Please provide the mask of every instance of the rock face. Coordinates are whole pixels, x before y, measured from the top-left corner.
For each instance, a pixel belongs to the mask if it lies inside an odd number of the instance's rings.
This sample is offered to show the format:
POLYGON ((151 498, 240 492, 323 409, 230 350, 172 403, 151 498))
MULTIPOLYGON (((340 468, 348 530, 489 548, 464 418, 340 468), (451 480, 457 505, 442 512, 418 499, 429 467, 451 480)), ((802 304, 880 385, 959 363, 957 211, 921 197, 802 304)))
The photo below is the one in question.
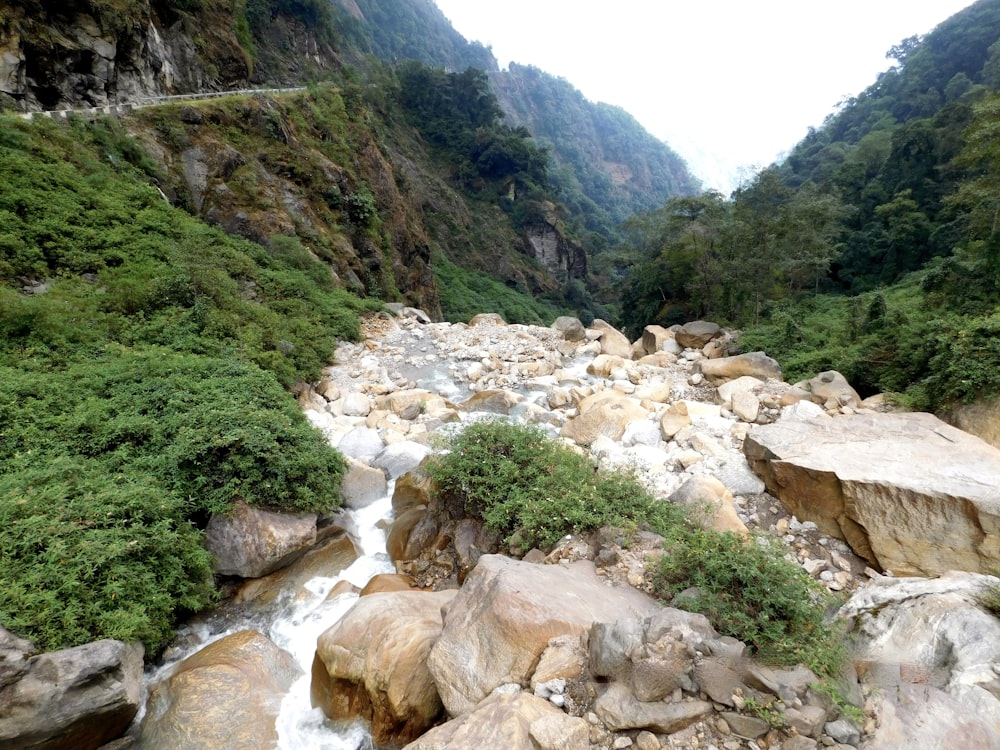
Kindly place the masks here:
POLYGON ((150 750, 169 748, 173 750, 261 750, 274 747, 278 739, 275 724, 282 698, 301 671, 291 656, 257 631, 248 630, 233 634, 213 643, 181 662, 172 676, 153 690, 141 728, 138 747, 150 750))
POLYGON ((251 578, 267 575, 297 559, 315 543, 317 515, 313 514, 281 514, 250 507, 241 501, 230 514, 212 516, 206 532, 206 545, 213 556, 213 566, 216 573, 251 578))
POLYGON ((449 715, 457 716, 469 712, 496 688, 507 683, 528 684, 543 652, 551 639, 563 635, 583 635, 594 622, 613 620, 628 614, 644 618, 660 609, 652 599, 633 589, 610 588, 595 575, 592 563, 582 561, 566 566, 539 566, 494 555, 484 555, 466 580, 464 586, 445 613, 443 633, 431 651, 428 664, 449 715))
POLYGON ((1000 559, 1000 451, 928 414, 861 414, 827 419, 783 420, 774 424, 752 427, 743 447, 750 464, 789 511, 804 520, 812 520, 825 532, 847 541, 859 555, 885 570, 902 575, 932 575, 954 569, 983 572, 998 568, 1000 559))
POLYGON ((142 647, 111 640, 102 640, 76 647, 25 658, 24 647, 29 645, 0 628, 0 652, 3 656, 0 666, 0 745, 6 748, 33 748, 87 750, 99 747, 121 735, 135 716, 140 703, 143 656, 142 647))
POLYGON ((1000 620, 983 610, 977 600, 987 588, 1000 585, 995 577, 953 572, 936 579, 876 579, 870 586, 856 593, 840 611, 853 624, 857 639, 856 657, 862 682, 873 695, 879 720, 873 736, 863 745, 868 750, 885 750, 907 747, 962 747, 989 750, 1000 748, 1000 680, 994 667, 1000 660, 1000 620))
POLYGON ((417 737, 430 728, 441 715, 443 707, 427 664, 427 656, 442 630, 441 610, 457 595, 453 589, 436 593, 403 591, 372 594, 361 598, 339 622, 320 636, 313 668, 312 702, 334 721, 362 716, 371 721, 371 731, 376 743, 406 742, 417 737))

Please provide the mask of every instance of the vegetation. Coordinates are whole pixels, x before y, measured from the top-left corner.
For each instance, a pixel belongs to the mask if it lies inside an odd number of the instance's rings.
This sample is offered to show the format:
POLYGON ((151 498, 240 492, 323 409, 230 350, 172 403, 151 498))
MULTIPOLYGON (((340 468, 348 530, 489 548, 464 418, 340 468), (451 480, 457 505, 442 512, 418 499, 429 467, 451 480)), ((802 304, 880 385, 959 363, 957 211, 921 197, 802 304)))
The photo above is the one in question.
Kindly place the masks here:
POLYGON ((469 426, 449 439, 445 451, 435 457, 427 470, 444 505, 482 519, 487 526, 523 548, 550 547, 566 534, 592 531, 605 526, 651 530, 666 537, 666 551, 655 570, 654 585, 657 595, 676 606, 705 614, 722 633, 738 638, 763 658, 782 664, 805 663, 821 675, 836 675, 845 653, 839 638, 823 621, 828 594, 797 565, 784 559, 783 550, 764 541, 699 529, 690 524, 678 505, 654 499, 642 485, 627 475, 596 472, 589 459, 546 437, 540 428, 489 420, 469 426))
POLYGON ((164 644, 178 615, 207 606, 214 592, 200 531, 211 513, 225 511, 237 500, 280 509, 327 511, 338 506, 342 459, 307 422, 284 385, 317 378, 339 338, 358 338, 360 312, 374 306, 336 288, 326 266, 290 237, 269 248, 223 234, 168 205, 148 181, 158 169, 115 122, 57 124, 0 119, 0 172, 5 176, 0 201, 0 467, 0 622, 44 648, 58 648, 102 637, 143 640, 152 652, 164 644))

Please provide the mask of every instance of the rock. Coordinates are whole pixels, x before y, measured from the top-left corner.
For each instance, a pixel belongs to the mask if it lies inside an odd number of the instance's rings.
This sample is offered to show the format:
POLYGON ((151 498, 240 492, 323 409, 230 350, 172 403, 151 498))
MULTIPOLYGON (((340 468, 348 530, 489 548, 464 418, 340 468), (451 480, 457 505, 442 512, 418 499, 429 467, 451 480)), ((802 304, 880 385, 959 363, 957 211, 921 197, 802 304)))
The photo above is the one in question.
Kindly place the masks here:
POLYGON ((431 502, 430 493, 432 484, 430 479, 422 469, 419 467, 404 474, 397 479, 394 488, 392 499, 393 512, 397 515, 408 509, 420 506, 429 506, 431 502))
POLYGON ((371 411, 372 406, 371 401, 367 395, 354 391, 350 391, 342 396, 341 410, 345 416, 366 417, 371 411))
POLYGON ((476 315, 470 320, 468 325, 471 328, 479 326, 505 326, 507 325, 503 318, 497 313, 482 313, 476 315))
POLYGON ((745 391, 739 391, 732 395, 732 410, 735 415, 744 422, 753 423, 756 421, 760 412, 761 405, 759 400, 753 393, 745 391))
POLYGON ((621 439, 629 423, 638 420, 648 419, 648 412, 634 400, 622 396, 609 395, 598 404, 568 421, 561 430, 561 436, 571 439, 579 445, 589 445, 601 435, 616 441, 621 439))
POLYGON ((722 329, 715 323, 703 321, 693 321, 681 326, 675 333, 675 339, 682 346, 686 348, 700 349, 713 339, 722 335, 722 329))
POLYGON ((230 513, 213 515, 208 523, 205 536, 205 544, 213 559, 213 569, 217 574, 254 578, 264 576, 289 564, 303 555, 316 541, 316 514, 300 514, 278 513, 250 507, 242 501, 236 503, 230 513))
POLYGON ((625 731, 635 729, 648 729, 654 732, 668 734, 678 731, 704 718, 713 712, 713 704, 702 701, 686 701, 678 703, 668 703, 661 701, 643 703, 637 700, 627 686, 614 681, 600 697, 595 701, 593 710, 604 724, 612 731, 625 731))
POLYGON ((413 591, 416 587, 414 581, 411 577, 405 575, 392 573, 375 574, 358 593, 360 597, 364 597, 379 593, 387 593, 403 591, 413 591))
POLYGON ((785 421, 751 428, 743 447, 751 467, 792 514, 803 520, 815 521, 824 533, 846 540, 857 553, 879 567, 901 575, 932 575, 954 569, 984 571, 1000 568, 1000 501, 995 488, 1000 485, 1000 450, 949 426, 929 414, 901 413, 897 414, 858 414, 823 420, 785 421))
POLYGON ((524 401, 523 397, 515 393, 504 390, 485 390, 478 392, 459 405, 460 410, 468 413, 477 412, 484 412, 502 415, 509 415, 514 407, 524 401))
MULTIPOLYGON (((421 463, 432 451, 431 447, 418 443, 406 440, 385 447, 375 458, 371 463, 374 468, 382 469, 388 475, 388 479, 395 479, 417 468, 421 463)), ((384 492, 379 496, 384 496, 384 492)))
POLYGON ((782 380, 782 372, 777 361, 769 357, 763 352, 749 353, 709 360, 701 360, 697 365, 700 371, 712 384, 717 385, 740 377, 749 376, 765 382, 767 379, 782 380))
POLYGON ((851 722, 844 719, 840 719, 835 721, 827 723, 824 728, 826 734, 839 743, 849 745, 856 747, 860 744, 861 736, 860 731, 851 722))
POLYGON ((282 698, 302 671, 291 656, 257 631, 245 630, 226 637, 212 643, 181 662, 168 679, 153 688, 141 726, 138 744, 140 748, 183 750, 232 750, 275 746, 278 738, 275 723, 282 698))
POLYGON ((793 729, 800 735, 814 738, 819 736, 828 717, 826 709, 815 705, 805 705, 800 708, 786 708, 784 716, 788 726, 793 729))
POLYGON ((582 323, 578 318, 567 316, 562 316, 557 318, 552 324, 552 328, 561 333, 563 338, 567 341, 577 342, 582 341, 586 338, 586 330, 582 323))
POLYGON ((0 628, 3 659, 0 663, 0 746, 7 748, 58 748, 92 750, 122 735, 133 719, 140 705, 143 662, 142 645, 130 645, 114 640, 102 640, 67 649, 26 657, 31 650, 30 644, 0 628))
POLYGON ((357 427, 344 435, 336 446, 339 451, 347 457, 356 459, 367 464, 371 464, 374 458, 385 448, 385 444, 379 435, 377 430, 364 427, 357 427))
POLYGON ((714 476, 735 496, 743 496, 760 494, 765 491, 765 484, 753 471, 742 454, 734 450, 726 450, 721 457, 722 461, 718 469, 714 472, 714 476))
POLYGON ((784 740, 781 746, 781 750, 817 750, 818 746, 817 741, 807 736, 797 735, 784 740))
POLYGON ((682 400, 671 404, 661 419, 660 424, 661 432, 664 440, 669 441, 682 430, 691 425, 691 419, 688 414, 686 405, 682 400))
POLYGON ((531 685, 533 691, 538 684, 548 683, 553 680, 573 680, 582 675, 586 654, 578 637, 563 635, 551 639, 547 645, 532 676, 531 685))
POLYGON ((588 631, 593 623, 613 620, 626 610, 644 615, 652 614, 660 608, 652 599, 631 588, 609 588, 595 573, 593 563, 583 561, 562 565, 534 565, 495 555, 483 555, 446 613, 444 632, 430 653, 429 666, 448 712, 453 716, 466 713, 498 686, 507 683, 528 684, 543 652, 552 638, 562 635, 579 636, 588 631))
POLYGON ((626 360, 621 356, 609 354, 600 354, 590 362, 587 368, 587 373, 596 377, 611 378, 613 373, 617 370, 625 371, 625 364, 626 360))
POLYGON ((864 750, 899 750, 903 748, 963 748, 981 750, 1000 750, 1000 714, 994 705, 988 708, 951 695, 931 685, 903 684, 890 693, 878 692, 871 699, 878 720, 873 733, 865 739, 864 750))
POLYGON ((593 321, 590 327, 600 333, 599 340, 602 354, 621 357, 626 360, 631 360, 633 355, 632 343, 625 335, 603 320, 598 319, 593 321))
POLYGON ((770 726, 767 721, 757 717, 744 715, 732 712, 721 712, 720 717, 727 723, 734 735, 747 739, 756 739, 765 735, 770 730, 770 726))
POLYGON ((366 507, 387 494, 388 484, 385 473, 381 468, 374 468, 353 459, 346 459, 347 471, 341 482, 340 492, 344 505, 348 508, 356 510, 366 507))
POLYGON ((589 644, 589 664, 591 673, 596 677, 623 678, 631 669, 631 654, 643 646, 645 639, 645 624, 639 619, 623 619, 608 623, 602 622, 595 623, 590 629, 589 644))
POLYGON ((746 392, 751 393, 762 386, 762 381, 757 378, 747 375, 721 383, 717 388, 720 401, 724 407, 729 408, 732 406, 734 395, 740 392, 746 392))
POLYGON ((658 325, 648 325, 643 330, 641 341, 643 350, 646 355, 651 355, 656 353, 662 351, 663 345, 669 340, 673 339, 673 334, 668 330, 658 325))
MULTIPOLYGON (((861 407, 861 398, 842 374, 836 371, 825 371, 805 383, 805 390, 809 391, 813 402, 821 405, 832 404, 838 406, 849 406, 856 409, 861 407)), ((802 384, 796 384, 797 387, 802 387, 802 384)))
POLYGON ((457 595, 453 589, 439 592, 405 591, 372 594, 361 598, 338 622, 319 637, 313 669, 312 702, 334 721, 359 717, 370 720, 372 736, 378 745, 394 742, 407 742, 421 735, 437 721, 442 712, 442 704, 427 664, 427 656, 441 632, 441 610, 457 595))
POLYGON ((638 733, 635 743, 638 750, 660 750, 661 744, 655 735, 648 731, 643 731, 638 733))
POLYGON ((476 706, 472 712, 434 728, 415 741, 405 746, 403 750, 485 750, 494 748, 556 750, 587 750, 589 729, 585 720, 568 716, 545 700, 526 693, 519 692, 509 695, 498 695, 489 697, 476 706))
POLYGON ((661 428, 654 422, 644 419, 628 423, 621 439, 621 442, 625 447, 639 445, 656 447, 661 443, 661 428))
POLYGON ((669 501, 688 508, 695 517, 699 518, 703 528, 719 531, 731 531, 748 537, 749 532, 737 513, 733 504, 733 496, 720 481, 710 476, 700 475, 691 478, 669 496, 669 501))

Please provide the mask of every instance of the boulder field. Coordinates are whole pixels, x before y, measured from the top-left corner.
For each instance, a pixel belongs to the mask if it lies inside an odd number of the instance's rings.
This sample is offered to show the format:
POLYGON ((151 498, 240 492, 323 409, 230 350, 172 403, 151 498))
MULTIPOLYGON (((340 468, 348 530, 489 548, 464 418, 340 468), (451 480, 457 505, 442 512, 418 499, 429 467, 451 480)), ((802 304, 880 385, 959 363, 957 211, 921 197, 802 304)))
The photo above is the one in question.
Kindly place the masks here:
MULTIPOLYGON (((562 318, 551 327, 507 325, 496 315, 478 316, 467 324, 432 323, 418 310, 403 308, 367 320, 365 342, 341 345, 322 382, 299 388, 298 398, 310 421, 349 459, 342 494, 346 507, 360 511, 391 492, 386 547, 397 573, 375 577, 344 616, 317 639, 310 699, 330 720, 363 719, 378 748, 576 750, 711 748, 718 750, 786 750, 962 747, 1000 749, 1000 636, 995 571, 1000 532, 997 522, 1000 452, 926 414, 885 413, 832 371, 793 385, 784 382, 779 364, 762 352, 733 353, 735 334, 703 320, 670 329, 650 325, 634 343, 608 325, 562 318), (668 607, 652 598, 651 560, 663 553, 660 537, 644 532, 629 540, 616 528, 564 539, 549 551, 508 544, 436 497, 420 464, 438 447, 432 436, 469 420, 497 416, 536 424, 607 471, 632 470, 657 499, 698 508, 706 527, 778 538, 809 575, 844 598, 838 616, 851 628, 853 659, 835 701, 806 667, 776 670, 751 660, 743 643, 717 633, 703 616, 668 607)), ((185 747, 275 748, 274 715, 298 669, 262 633, 235 632, 183 661, 152 693, 141 728, 109 747, 185 747)), ((101 674, 103 715, 116 716, 114 734, 90 734, 97 721, 70 714, 81 701, 69 698, 82 680, 49 665, 58 655, 35 654, 30 645, 0 631, 0 745, 95 748, 119 735, 138 708, 135 685, 140 657, 111 641, 80 674, 101 674)), ((279 581, 299 581, 347 563, 336 518, 283 517, 241 509, 212 521, 208 541, 220 573, 249 579, 234 600, 280 601, 279 581)))

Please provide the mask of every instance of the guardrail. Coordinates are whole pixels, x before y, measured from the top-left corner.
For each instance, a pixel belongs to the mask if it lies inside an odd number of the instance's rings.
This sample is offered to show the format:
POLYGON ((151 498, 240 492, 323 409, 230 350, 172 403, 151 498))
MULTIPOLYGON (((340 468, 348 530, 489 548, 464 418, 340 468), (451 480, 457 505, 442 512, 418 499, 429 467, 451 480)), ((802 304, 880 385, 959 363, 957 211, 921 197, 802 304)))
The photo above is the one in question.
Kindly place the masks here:
POLYGON ((65 120, 71 116, 80 116, 91 119, 101 116, 118 116, 130 113, 135 110, 167 103, 175 103, 233 96, 242 96, 260 94, 279 94, 305 91, 307 87, 292 87, 290 88, 244 89, 227 91, 169 95, 142 98, 132 102, 97 107, 20 113, 22 119, 31 120, 37 117, 46 117, 57 120, 65 120))

